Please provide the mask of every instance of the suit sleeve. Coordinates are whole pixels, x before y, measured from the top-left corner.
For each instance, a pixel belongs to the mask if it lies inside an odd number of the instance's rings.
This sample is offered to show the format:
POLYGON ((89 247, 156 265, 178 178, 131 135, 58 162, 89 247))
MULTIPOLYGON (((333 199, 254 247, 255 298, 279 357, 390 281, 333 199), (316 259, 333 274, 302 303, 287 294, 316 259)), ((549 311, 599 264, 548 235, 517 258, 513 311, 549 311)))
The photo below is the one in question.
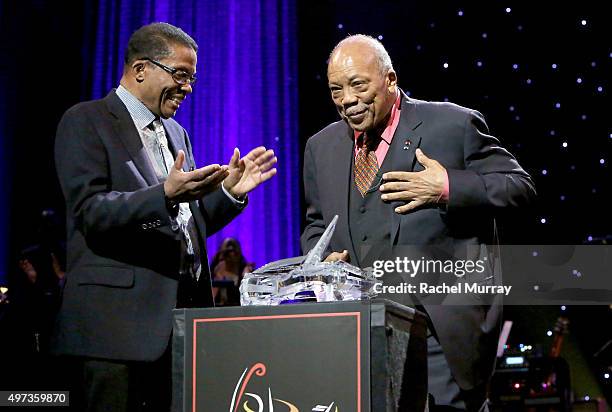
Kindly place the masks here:
POLYGON ((141 232, 152 229, 162 232, 166 235, 175 238, 179 234, 170 228, 170 220, 165 204, 163 183, 131 192, 113 191, 109 166, 109 154, 87 113, 77 107, 67 111, 61 120, 57 132, 55 146, 55 158, 58 175, 68 208, 67 212, 74 216, 76 227, 87 237, 133 231, 141 232))
POLYGON ((306 145, 304 157, 304 165, 303 174, 306 209, 306 226, 301 237, 301 245, 303 253, 306 253, 313 248, 325 230, 325 225, 320 206, 314 158, 312 153, 311 140, 309 140, 306 145))
POLYGON ((464 156, 465 170, 447 169, 449 181, 449 192, 448 211, 466 208, 480 208, 491 209, 526 206, 532 202, 536 194, 534 184, 527 172, 523 170, 516 160, 507 150, 500 146, 499 141, 489 134, 488 128, 482 115, 476 111, 471 111, 466 119, 464 129, 464 156))

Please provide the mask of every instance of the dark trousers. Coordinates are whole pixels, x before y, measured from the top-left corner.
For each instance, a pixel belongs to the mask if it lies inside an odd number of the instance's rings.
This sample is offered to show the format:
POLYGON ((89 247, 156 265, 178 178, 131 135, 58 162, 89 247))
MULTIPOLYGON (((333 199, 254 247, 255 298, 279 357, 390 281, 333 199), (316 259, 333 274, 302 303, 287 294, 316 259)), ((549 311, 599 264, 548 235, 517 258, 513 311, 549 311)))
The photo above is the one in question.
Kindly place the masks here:
POLYGON ((485 388, 477 388, 468 391, 460 389, 457 383, 453 377, 441 347, 436 338, 432 334, 427 338, 428 348, 428 391, 434 397, 435 403, 434 407, 430 406, 430 411, 437 412, 468 411, 472 412, 488 411, 486 400, 486 392, 485 388))
POLYGON ((159 360, 153 362, 115 361, 101 359, 81 358, 64 359, 62 363, 68 367, 70 392, 71 411, 90 412, 170 412, 171 400, 171 358, 169 348, 159 360))

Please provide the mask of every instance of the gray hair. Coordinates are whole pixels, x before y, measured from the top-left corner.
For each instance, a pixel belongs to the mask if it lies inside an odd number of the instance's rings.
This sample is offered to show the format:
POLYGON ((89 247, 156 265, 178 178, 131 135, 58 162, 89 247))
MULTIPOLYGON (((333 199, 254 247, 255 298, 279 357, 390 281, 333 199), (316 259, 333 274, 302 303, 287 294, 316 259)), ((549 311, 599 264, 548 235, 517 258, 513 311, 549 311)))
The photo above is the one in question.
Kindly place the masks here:
POLYGON ((378 40, 368 35, 360 34, 352 35, 345 38, 337 44, 329 55, 329 59, 331 60, 331 58, 338 49, 344 45, 350 43, 364 43, 370 46, 374 52, 381 74, 386 75, 389 70, 393 70, 393 67, 391 59, 383 44, 378 40))

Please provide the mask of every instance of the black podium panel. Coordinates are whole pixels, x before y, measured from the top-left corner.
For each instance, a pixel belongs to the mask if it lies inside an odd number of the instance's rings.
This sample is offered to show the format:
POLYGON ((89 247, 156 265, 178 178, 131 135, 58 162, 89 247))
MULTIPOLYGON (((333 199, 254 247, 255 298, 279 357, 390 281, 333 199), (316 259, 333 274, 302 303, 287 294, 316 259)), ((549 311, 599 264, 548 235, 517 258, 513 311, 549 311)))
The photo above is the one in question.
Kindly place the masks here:
POLYGON ((326 412, 418 410, 426 395, 426 326, 423 318, 410 309, 393 303, 343 302, 261 307, 242 307, 176 310, 173 343, 173 411, 247 412, 254 411, 326 412))

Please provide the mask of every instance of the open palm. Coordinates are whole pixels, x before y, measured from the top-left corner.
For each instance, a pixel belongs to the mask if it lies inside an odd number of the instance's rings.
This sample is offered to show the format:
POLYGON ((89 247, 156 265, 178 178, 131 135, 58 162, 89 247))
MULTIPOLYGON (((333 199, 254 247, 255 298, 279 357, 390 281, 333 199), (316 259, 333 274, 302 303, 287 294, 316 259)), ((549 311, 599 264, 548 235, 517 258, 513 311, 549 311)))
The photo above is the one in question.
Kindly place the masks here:
POLYGON ((265 147, 261 146, 252 150, 245 156, 241 159, 239 150, 236 148, 230 161, 228 167, 229 174, 224 181, 224 186, 234 197, 241 198, 258 186, 271 178, 276 174, 277 170, 273 166, 276 164, 277 160, 272 149, 267 151, 265 147))

